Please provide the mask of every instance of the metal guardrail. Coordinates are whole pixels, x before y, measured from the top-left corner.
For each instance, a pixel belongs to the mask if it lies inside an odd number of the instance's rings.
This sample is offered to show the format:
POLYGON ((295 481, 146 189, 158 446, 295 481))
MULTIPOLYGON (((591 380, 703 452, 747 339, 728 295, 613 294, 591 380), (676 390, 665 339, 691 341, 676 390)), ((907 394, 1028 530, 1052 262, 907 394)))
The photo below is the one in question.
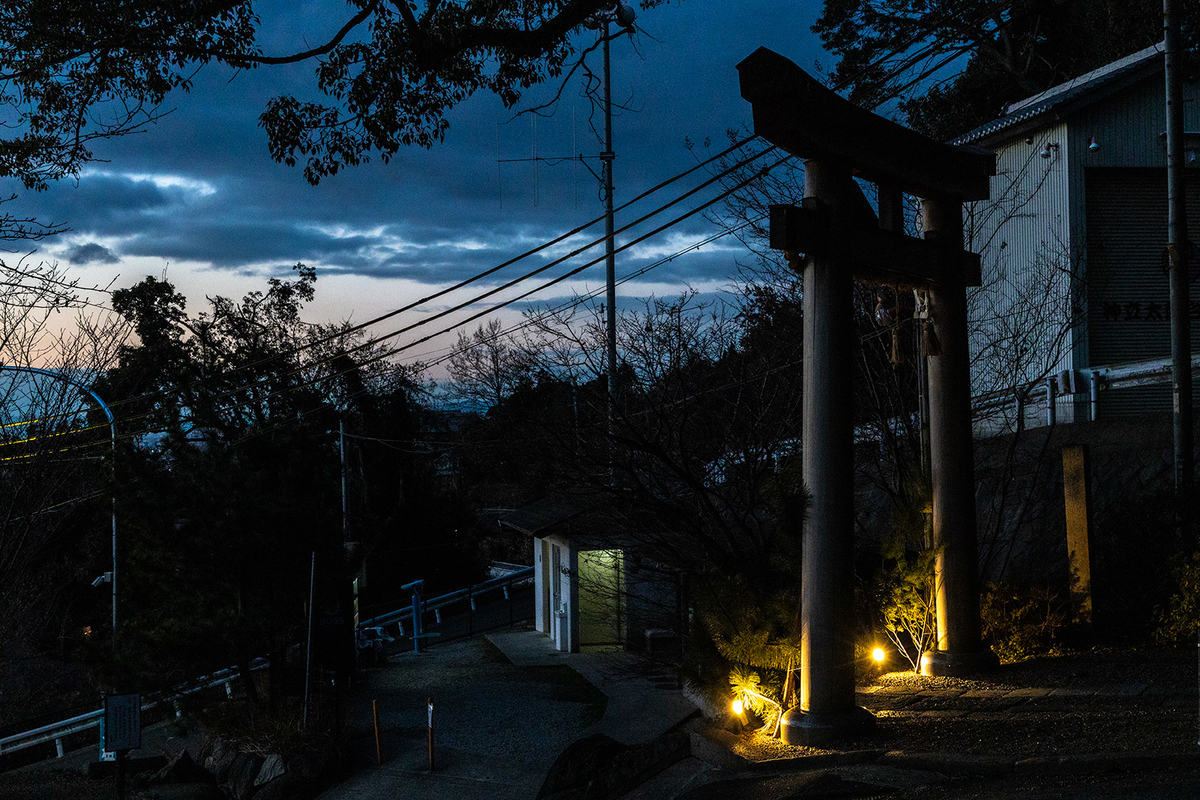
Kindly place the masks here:
MULTIPOLYGON (((973 411, 979 413, 1014 405, 1018 395, 1024 395, 1029 402, 1045 403, 1059 398, 1081 394, 1089 394, 1094 420, 1098 395, 1105 390, 1172 383, 1172 364, 1170 357, 1134 362, 1125 362, 1050 373, 1035 381, 1018 384, 1006 389, 973 397, 973 411)), ((1192 375, 1200 375, 1200 356, 1192 359, 1192 375)))
MULTIPOLYGON (((57 757, 61 758, 64 754, 63 739, 72 734, 99 727, 104 715, 103 708, 27 731, 0 738, 0 754, 18 751, 51 741, 55 741, 57 757)), ((533 580, 534 567, 527 567, 505 575, 425 601, 421 604, 422 613, 434 612, 466 599, 474 611, 475 598, 492 591, 502 590, 507 600, 513 586, 533 580)), ((230 684, 240 674, 236 668, 230 667, 196 679, 143 704, 143 712, 154 708, 163 703, 223 684, 229 697, 233 694, 230 684)), ((374 627, 411 620, 412 610, 411 606, 376 616, 359 624, 359 628, 374 627)), ((263 657, 250 662, 252 671, 264 668, 270 663, 263 657)))
MULTIPOLYGON (((425 600, 421 604, 422 615, 429 612, 436 613, 447 606, 466 600, 470 603, 471 609, 475 609, 475 600, 482 595, 497 590, 503 590, 506 600, 513 586, 531 581, 534 576, 534 568, 530 566, 500 577, 496 578, 459 590, 425 600)), ((409 605, 391 612, 377 615, 359 623, 358 628, 378 627, 398 623, 402 629, 406 621, 411 625, 413 608, 409 605)))
MULTIPOLYGON (((100 709, 27 731, 0 738, 0 754, 14 752, 51 741, 55 741, 57 758, 64 757, 63 739, 72 734, 100 727, 104 714, 104 709, 100 709)), ((228 698, 232 696, 231 682, 238 677, 239 671, 233 666, 196 679, 143 704, 142 711, 150 710, 163 703, 223 684, 228 698)), ((251 662, 251 671, 265 668, 269 662, 264 658, 258 658, 251 662)))

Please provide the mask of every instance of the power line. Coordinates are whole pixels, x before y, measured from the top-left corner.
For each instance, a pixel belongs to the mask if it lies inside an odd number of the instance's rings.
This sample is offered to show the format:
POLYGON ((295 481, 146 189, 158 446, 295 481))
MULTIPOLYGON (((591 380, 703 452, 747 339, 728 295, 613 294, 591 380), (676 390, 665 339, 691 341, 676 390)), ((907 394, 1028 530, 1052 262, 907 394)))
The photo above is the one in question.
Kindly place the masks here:
MULTIPOLYGON (((543 273, 581 254, 603 242, 603 237, 575 249, 569 253, 462 302, 386 334, 378 335, 352 347, 340 350, 336 353, 290 370, 277 377, 285 379, 361 351, 430 323, 482 301, 535 276, 543 273)), ((743 168, 774 149, 767 148, 740 161, 686 192, 618 229, 617 233, 622 233, 645 222, 720 180, 735 170, 743 168)), ((653 230, 621 246, 618 250, 624 250, 679 223, 727 196, 730 190, 653 230)), ((573 270, 516 299, 523 299, 599 263, 601 259, 595 259, 573 270)), ((111 403, 113 408, 139 401, 151 400, 176 394, 181 390, 175 390, 159 393, 152 393, 111 403)), ((251 382, 236 388, 225 390, 213 399, 217 402, 257 387, 258 382, 251 382)), ((326 343, 334 339, 342 338, 374 322, 363 324, 322 339, 317 343, 326 343)), ((477 319, 482 315, 475 315, 456 325, 438 332, 436 336, 477 319)), ((420 301, 376 319, 387 318, 421 304, 420 301)), ((214 379, 218 380, 246 369, 249 365, 226 372, 214 379)), ((260 366, 282 358, 286 353, 278 356, 256 362, 260 366)), ((392 349, 382 357, 393 355, 409 348, 404 347, 392 349)), ((311 343, 292 350, 292 354, 315 345, 311 343)), ((740 188, 758 176, 738 183, 735 189, 740 188)), ((146 416, 154 412, 127 418, 126 422, 146 416)), ((502 307, 517 301, 511 300, 495 307, 502 307)), ((358 366, 375 362, 381 358, 374 358, 358 366)), ((432 337, 426 337, 415 343, 427 342, 432 337)), ((466 285, 480 276, 458 284, 466 285)), ((444 290, 435 296, 444 295, 451 290, 444 290)), ((311 385, 313 381, 304 382, 301 387, 311 385)), ((326 378, 339 377, 344 371, 326 378)), ((776 162, 767 171, 782 162, 776 162)), ((514 259, 502 266, 514 263, 514 259)), ((499 268, 492 268, 489 272, 494 272, 499 268)), ((271 393, 264 400, 275 395, 271 393)))
MULTIPOLYGON (((600 217, 523 254, 422 299, 398 309, 388 312, 373 319, 306 343, 292 350, 226 371, 223 376, 214 376, 218 379, 244 370, 263 365, 299 352, 345 337, 425 303, 429 302, 486 277, 520 260, 543 250, 560 242, 600 221, 600 217)), ((360 351, 434 320, 484 299, 546 270, 566 259, 560 259, 544 267, 534 271, 483 294, 464 304, 460 304, 431 317, 379 337, 375 337, 353 348, 295 369, 285 374, 284 378, 315 368, 347 354, 360 351)), ((593 261, 578 270, 574 270, 519 297, 498 305, 487 311, 474 315, 456 325, 401 347, 392 349, 357 366, 366 365, 406 350, 410 347, 427 341, 431 338, 466 324, 496 309, 518 301, 559 282, 599 262, 593 261)), ((743 146, 755 137, 747 137, 718 154, 700 163, 688 170, 661 183, 619 207, 623 209, 681 178, 703 167, 743 146)), ((178 394, 179 390, 168 390, 119 401, 116 405, 178 394)), ((897 91, 902 91, 930 74, 944 64, 961 53, 961 48, 932 69, 926 71, 897 91)), ((698 191, 696 189, 621 229, 623 231, 645 220, 698 191)), ((899 66, 891 71, 892 76, 909 67, 923 56, 922 51, 918 51, 899 66)), ((256 384, 252 383, 216 396, 218 401, 234 394, 252 389, 256 384)), ((657 229, 649 235, 655 235, 692 214, 687 214, 668 224, 657 229)), ((307 381, 297 389, 320 380, 328 380, 339 376, 344 372, 307 381)), ((586 247, 578 249, 567 258, 572 257, 597 244, 600 240, 586 247)), ((881 57, 877 64, 900 51, 894 51, 881 57)), ((918 36, 910 39, 904 46, 908 46, 923 37, 918 36)), ((776 148, 771 147, 751 158, 756 158, 776 148)), ((263 400, 273 397, 279 392, 271 392, 263 400)), ((978 16, 977 21, 987 15, 990 11, 978 16)), ((930 50, 937 44, 933 44, 922 50, 930 50)), ((137 419, 150 415, 144 414, 130 419, 137 419)), ((712 206, 712 201, 701 208, 712 206)), ((638 239, 634 243, 644 240, 645 236, 638 239)), ((748 159, 741 164, 747 164, 752 159, 748 159)), ((727 174, 732 168, 721 174, 727 174)), ((945 17, 949 17, 949 9, 945 17)))

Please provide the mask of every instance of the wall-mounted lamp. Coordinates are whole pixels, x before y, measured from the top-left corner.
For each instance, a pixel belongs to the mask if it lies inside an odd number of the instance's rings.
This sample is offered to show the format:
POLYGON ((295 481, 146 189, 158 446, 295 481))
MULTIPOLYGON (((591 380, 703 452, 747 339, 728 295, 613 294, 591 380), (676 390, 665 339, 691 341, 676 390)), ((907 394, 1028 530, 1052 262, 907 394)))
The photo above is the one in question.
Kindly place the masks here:
POLYGON ((1049 159, 1053 153, 1057 152, 1059 148, 1059 143, 1055 142, 1047 142, 1039 154, 1042 159, 1049 159))
POLYGON ((1089 137, 1089 141, 1088 148, 1089 152, 1094 152, 1099 150, 1100 146, 1094 136, 1089 137))

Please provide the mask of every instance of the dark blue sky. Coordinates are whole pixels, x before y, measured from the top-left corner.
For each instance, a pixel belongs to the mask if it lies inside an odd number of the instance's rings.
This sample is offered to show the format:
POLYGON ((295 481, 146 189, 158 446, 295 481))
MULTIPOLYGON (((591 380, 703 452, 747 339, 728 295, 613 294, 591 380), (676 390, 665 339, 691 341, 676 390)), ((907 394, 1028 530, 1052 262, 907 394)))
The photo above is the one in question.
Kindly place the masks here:
MULTIPOLYGON (((318 269, 317 299, 307 315, 311 320, 365 319, 485 269, 602 214, 597 182, 583 167, 569 163, 538 166, 537 181, 530 163, 496 165, 497 159, 530 157, 535 139, 529 116, 517 119, 493 97, 479 94, 453 111, 446 141, 430 150, 407 148, 385 165, 377 159, 310 187, 299 169, 273 163, 257 121, 268 97, 285 92, 317 100, 310 64, 242 72, 206 67, 190 94, 170 97, 171 114, 143 133, 97 146, 104 163, 92 164, 76 182, 64 182, 39 195, 23 195, 19 211, 69 225, 73 231, 41 246, 40 256, 66 263, 87 283, 129 286, 147 274, 166 275, 200 308, 205 294, 242 295, 300 260, 318 269)), ((621 202, 697 163, 683 142, 710 139, 721 150, 727 129, 749 126, 749 107, 739 96, 735 64, 759 46, 774 48, 811 71, 816 60, 827 60, 809 29, 821 7, 817 0, 798 2, 687 0, 639 14, 638 24, 646 33, 613 43, 613 98, 631 105, 614 120, 616 202, 621 202)), ((658 268, 620 290, 627 296, 675 293, 686 283, 706 293, 728 286, 745 251, 731 238, 658 268)), ((589 110, 576 85, 568 86, 552 117, 536 120, 536 147, 541 157, 595 154, 602 148, 587 125, 589 110)), ((268 53, 308 47, 343 18, 345 4, 332 0, 274 5, 299 10, 307 31, 265 10, 262 40, 268 53)), ((714 233, 712 225, 696 217, 619 257, 618 275, 626 274, 714 233)), ((601 265, 546 294, 546 300, 602 284, 601 265)), ((496 275, 499 281, 545 262, 530 259, 496 275)), ((544 98, 550 87, 529 93, 522 107, 544 98)))

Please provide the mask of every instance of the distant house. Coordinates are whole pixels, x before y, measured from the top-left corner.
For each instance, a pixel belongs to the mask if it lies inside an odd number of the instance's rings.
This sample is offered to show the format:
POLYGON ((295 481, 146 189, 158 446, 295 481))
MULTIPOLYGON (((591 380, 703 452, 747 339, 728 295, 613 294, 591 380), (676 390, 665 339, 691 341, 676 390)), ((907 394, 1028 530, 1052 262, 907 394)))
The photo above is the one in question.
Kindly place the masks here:
MULTIPOLYGON (((975 331, 973 377, 977 408, 982 408, 981 434, 1013 429, 1020 417, 1026 426, 1124 416, 1171 409, 1170 379, 1160 367, 1169 360, 1168 282, 1164 266, 1167 231, 1164 76, 1162 46, 1153 46, 1008 107, 1004 115, 958 138, 954 143, 983 146, 998 154, 997 173, 992 180, 991 200, 966 204, 967 248, 983 255, 983 284, 974 294, 971 311, 975 331)), ((1185 85, 1186 158, 1189 167, 1200 166, 1200 84, 1185 85)), ((1188 215, 1192 241, 1200 241, 1200 169, 1188 169, 1188 215)), ((1200 259, 1191 251, 1193 350, 1200 355, 1200 259)))
POLYGON ((550 496, 499 518, 500 525, 533 537, 535 585, 535 628, 550 637, 558 651, 577 652, 584 646, 618 645, 637 650, 678 648, 680 640, 680 611, 682 579, 678 572, 643 559, 636 537, 603 519, 603 505, 596 496, 583 493, 550 496))

